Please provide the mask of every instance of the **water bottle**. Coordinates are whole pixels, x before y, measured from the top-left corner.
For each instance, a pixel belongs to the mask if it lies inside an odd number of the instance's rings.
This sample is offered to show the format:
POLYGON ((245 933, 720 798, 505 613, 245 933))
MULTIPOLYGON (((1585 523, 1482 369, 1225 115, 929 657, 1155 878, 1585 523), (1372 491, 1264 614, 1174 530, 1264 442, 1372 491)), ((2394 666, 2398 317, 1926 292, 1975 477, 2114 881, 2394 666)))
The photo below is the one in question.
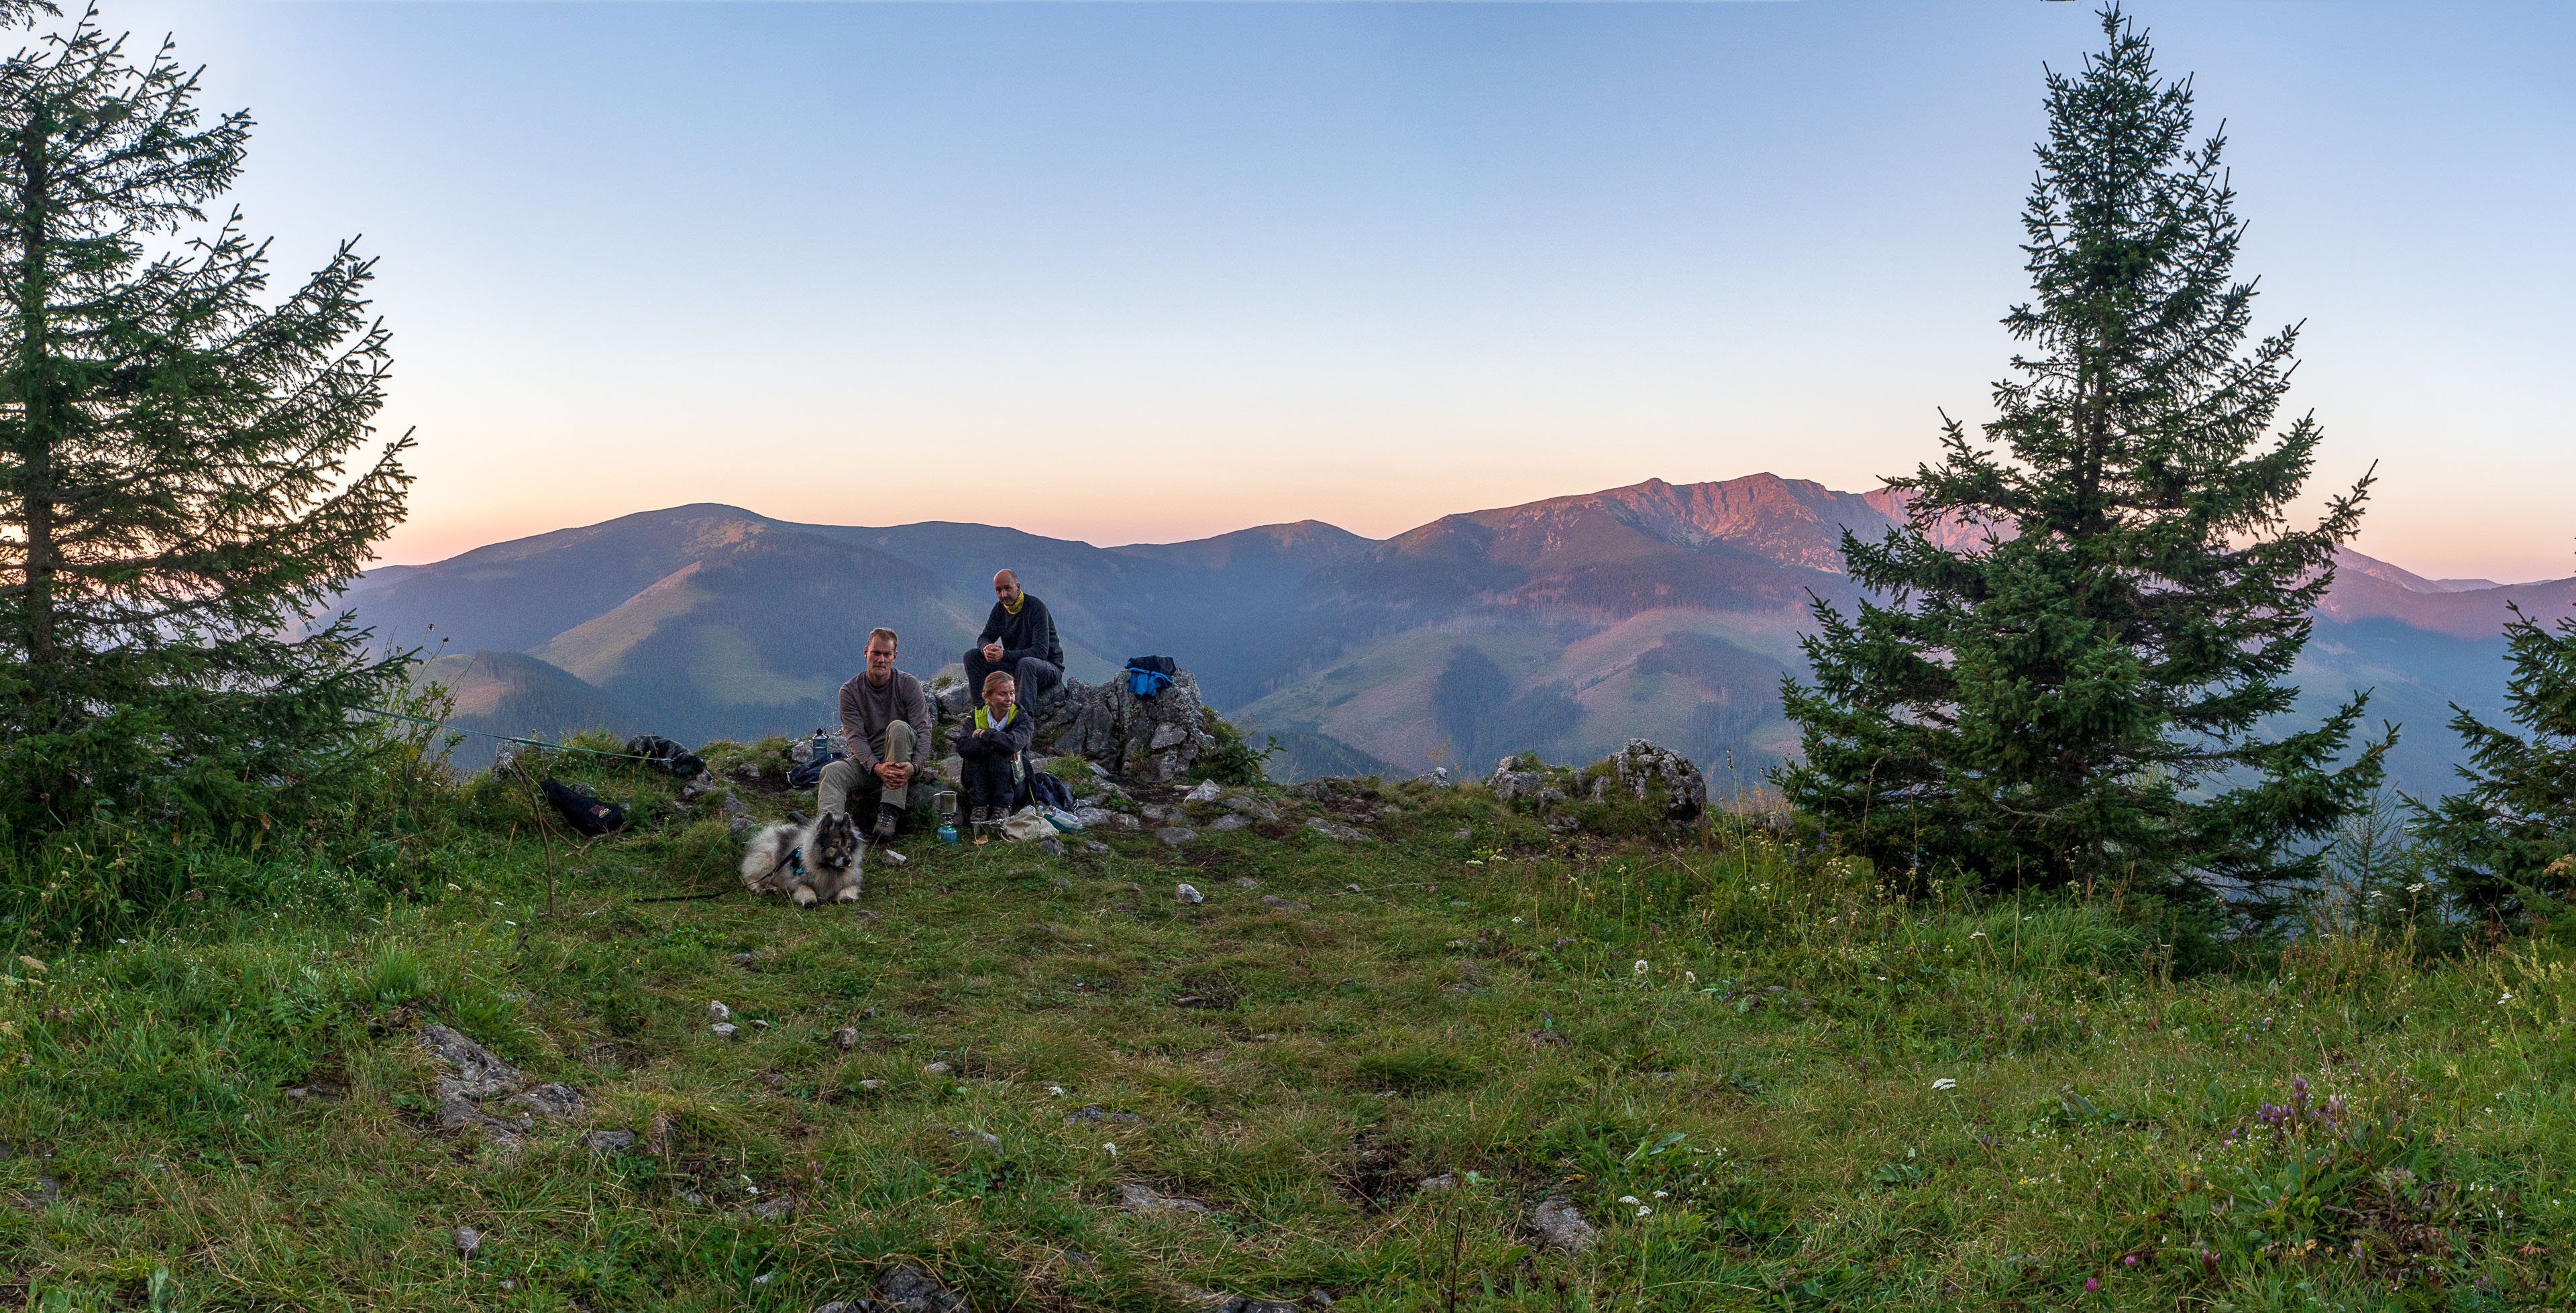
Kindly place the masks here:
POLYGON ((828 760, 829 749, 826 732, 818 727, 813 736, 810 760, 818 766, 828 760))

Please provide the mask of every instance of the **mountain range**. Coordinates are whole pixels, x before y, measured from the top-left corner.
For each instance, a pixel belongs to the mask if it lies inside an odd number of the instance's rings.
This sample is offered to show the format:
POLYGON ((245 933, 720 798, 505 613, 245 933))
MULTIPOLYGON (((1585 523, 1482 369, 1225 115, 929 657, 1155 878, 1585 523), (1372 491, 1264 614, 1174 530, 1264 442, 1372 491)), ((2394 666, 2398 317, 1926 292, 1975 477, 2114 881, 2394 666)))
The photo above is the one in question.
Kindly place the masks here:
MULTIPOLYGON (((1479 771, 1510 751, 1587 761, 1634 735, 1668 744, 1703 764, 1720 792, 1758 786, 1759 771, 1795 746, 1776 696, 1781 675, 1798 668, 1809 595, 1848 605, 1858 591, 1841 569, 1840 532, 1878 536, 1904 515, 1896 492, 1844 493, 1764 473, 1718 483, 1644 484, 1444 517, 1380 542, 1314 521, 1251 528, 1192 542, 1103 547, 975 523, 933 522, 878 528, 793 523, 718 504, 676 507, 482 547, 432 565, 377 568, 353 583, 343 600, 386 644, 428 649, 427 673, 453 693, 460 726, 497 733, 552 735, 591 725, 698 741, 807 731, 830 720, 829 701, 877 624, 903 634, 900 666, 927 677, 956 662, 982 624, 993 570, 1008 565, 1055 612, 1074 677, 1104 679, 1134 655, 1168 654, 1193 671, 1211 705, 1281 744, 1273 770, 1287 776, 1453 765, 1479 771)), ((2427 578, 2346 549, 2298 670, 2306 716, 2361 688, 2374 689, 2373 714, 2404 726, 2391 771, 2400 788, 2438 793, 2451 783, 2450 702, 2493 717, 2504 689, 2501 631, 2509 601, 2544 619, 2576 613, 2576 578, 2523 584, 2427 578)), ((1940 529, 1954 544, 1974 541, 1977 529, 1940 529)), ((488 759, 488 739, 459 760, 488 759)))

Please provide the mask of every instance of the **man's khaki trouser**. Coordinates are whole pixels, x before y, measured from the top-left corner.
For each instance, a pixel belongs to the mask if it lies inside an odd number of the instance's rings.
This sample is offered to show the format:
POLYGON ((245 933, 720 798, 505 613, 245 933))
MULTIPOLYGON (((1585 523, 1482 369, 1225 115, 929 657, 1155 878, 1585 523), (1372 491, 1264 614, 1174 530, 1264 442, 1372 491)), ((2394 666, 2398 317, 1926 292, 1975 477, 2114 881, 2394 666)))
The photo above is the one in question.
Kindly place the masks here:
MULTIPOLYGON (((848 814, 847 804, 850 793, 855 789, 863 795, 878 791, 881 782, 871 769, 846 758, 828 763, 821 773, 818 785, 818 808, 822 813, 839 812, 848 814)), ((880 759, 887 762, 911 762, 916 742, 913 726, 908 721, 897 719, 888 725, 885 733, 886 743, 880 759)), ((882 802, 900 809, 908 805, 907 785, 882 789, 882 802)), ((873 822, 874 817, 853 817, 865 824, 873 822)))

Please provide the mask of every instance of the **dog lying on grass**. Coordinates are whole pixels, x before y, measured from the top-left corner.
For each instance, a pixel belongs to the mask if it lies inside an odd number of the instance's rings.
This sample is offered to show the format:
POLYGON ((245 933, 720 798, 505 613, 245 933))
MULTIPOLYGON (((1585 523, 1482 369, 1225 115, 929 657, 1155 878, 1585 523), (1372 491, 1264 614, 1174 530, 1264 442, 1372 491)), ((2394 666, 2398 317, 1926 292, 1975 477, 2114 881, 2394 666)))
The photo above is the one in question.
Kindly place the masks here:
POLYGON ((787 823, 764 827, 751 838, 740 868, 745 885, 756 893, 788 893, 799 906, 811 907, 822 901, 856 903, 860 898, 862 845, 856 823, 843 813, 831 812, 812 822, 791 812, 787 823))

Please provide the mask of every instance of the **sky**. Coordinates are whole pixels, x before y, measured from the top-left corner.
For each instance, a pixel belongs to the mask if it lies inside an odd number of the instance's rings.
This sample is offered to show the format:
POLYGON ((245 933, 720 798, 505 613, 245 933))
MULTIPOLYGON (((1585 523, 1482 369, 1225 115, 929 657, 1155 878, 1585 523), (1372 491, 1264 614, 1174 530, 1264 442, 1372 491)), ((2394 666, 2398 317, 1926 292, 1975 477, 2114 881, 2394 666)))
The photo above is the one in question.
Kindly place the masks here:
MULTIPOLYGON (((2071 69, 2100 39, 2086 5, 2035 0, 1781 0, 1747 3, 103 3, 103 21, 202 63, 209 109, 249 108, 258 121, 236 203, 273 245, 281 286, 361 234, 397 359, 383 430, 416 432, 410 519, 381 549, 386 562, 423 563, 484 543, 671 505, 716 500, 785 519, 858 525, 972 519, 1110 546, 1312 518, 1382 537, 1450 513, 1629 484, 1775 473, 1860 491, 1935 455, 1940 411, 1979 420, 2012 349, 1996 320, 2025 293, 2018 218, 2042 130, 2042 66, 2071 69)), ((2575 315, 2576 5, 2535 1, 2151 0, 2133 5, 2169 73, 2195 75, 2203 127, 2226 123, 2261 325, 2305 322, 2291 412, 2314 411, 2327 433, 2313 493, 2379 472, 2359 549, 2427 575, 2521 580, 2576 575, 2575 315)))

